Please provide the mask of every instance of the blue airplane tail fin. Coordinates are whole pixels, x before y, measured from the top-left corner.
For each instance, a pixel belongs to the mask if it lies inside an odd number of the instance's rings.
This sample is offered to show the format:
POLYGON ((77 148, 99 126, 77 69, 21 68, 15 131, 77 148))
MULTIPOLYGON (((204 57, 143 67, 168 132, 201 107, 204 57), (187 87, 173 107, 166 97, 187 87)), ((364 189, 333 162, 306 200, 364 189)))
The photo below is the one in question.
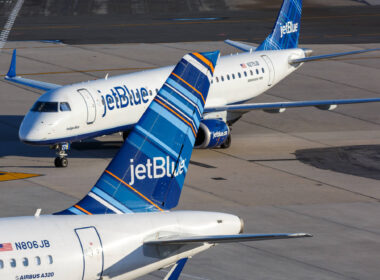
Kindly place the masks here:
POLYGON ((164 211, 174 208, 178 203, 200 122, 215 66, 219 55, 219 51, 203 53, 192 53, 185 55, 177 65, 130 134, 123 145, 89 193, 77 204, 63 211, 55 214, 61 215, 90 214, 98 214, 164 211))
POLYGON ((276 22, 273 28, 272 32, 259 46, 255 51, 272 50, 289 49, 298 47, 298 43, 300 28, 300 23, 302 11, 302 0, 284 0, 276 22))

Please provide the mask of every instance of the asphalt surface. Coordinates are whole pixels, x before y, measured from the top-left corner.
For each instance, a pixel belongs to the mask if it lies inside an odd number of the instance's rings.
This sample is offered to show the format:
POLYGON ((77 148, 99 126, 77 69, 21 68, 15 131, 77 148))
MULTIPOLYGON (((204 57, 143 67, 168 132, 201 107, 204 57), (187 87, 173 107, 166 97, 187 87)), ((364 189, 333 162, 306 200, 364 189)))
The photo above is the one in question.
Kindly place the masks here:
MULTIPOLYGON (((10 41, 25 40, 59 40, 68 44, 140 43, 188 42, 197 41, 218 41, 228 39, 259 43, 270 33, 282 1, 244 1, 240 0, 230 1, 217 0, 197 1, 177 1, 173 0, 159 1, 96 1, 92 0, 70 1, 36 1, 26 0, 9 38, 10 41)), ((330 1, 330 4, 323 4, 325 0, 305 1, 302 21, 300 42, 304 44, 367 43, 379 43, 380 31, 380 6, 371 6, 363 1, 330 1), (347 4, 338 7, 334 6, 334 2, 342 2, 347 4)), ((6 21, 14 1, 0 1, 0 23, 6 21)))
MULTIPOLYGON (((380 123, 379 104, 342 105, 333 111, 322 111, 311 108, 288 109, 284 114, 269 114, 258 111, 248 113, 233 126, 231 147, 227 150, 216 149, 194 151, 178 209, 191 210, 218 211, 236 214, 244 219, 246 233, 305 232, 313 234, 314 238, 220 245, 192 258, 187 264, 180 279, 282 279, 365 279, 376 280, 380 274, 379 258, 380 246, 380 188, 379 177, 380 123)), ((49 214, 69 207, 83 197, 94 184, 121 144, 121 136, 117 134, 74 145, 69 155, 69 168, 59 169, 53 167, 54 152, 45 147, 28 146, 18 141, 18 128, 24 115, 42 92, 11 84, 0 78, 0 216, 33 215, 37 208, 42 208, 42 214, 49 214), (27 178, 22 174, 10 174, 6 172, 30 173, 38 176, 27 178), (20 180, 9 180, 11 176, 20 180)), ((35 19, 35 26, 41 27, 46 19, 40 12, 35 15, 24 15, 23 9, 10 36, 20 36, 18 40, 8 42, 0 55, 0 73, 6 73, 13 49, 18 48, 18 72, 28 78, 60 84, 65 84, 133 71, 173 64, 185 53, 192 50, 204 51, 220 49, 224 56, 237 51, 220 41, 206 42, 171 43, 176 35, 179 41, 184 41, 187 34, 171 33, 163 43, 145 43, 111 44, 115 34, 108 34, 111 27, 98 32, 97 44, 85 44, 80 37, 93 39, 95 26, 109 22, 88 18, 89 26, 81 36, 72 28, 72 37, 65 28, 68 23, 52 16, 46 16, 63 28, 61 33, 78 44, 66 44, 26 40, 26 34, 34 34, 31 40, 37 40, 41 30, 20 30, 25 36, 17 35, 17 28, 24 18, 35 19)), ((380 93, 380 52, 352 57, 309 63, 263 95, 254 102, 378 97, 380 93)), ((337 18, 324 19, 332 26, 323 30, 315 28, 316 44, 303 44, 302 47, 311 48, 318 54, 380 47, 379 42, 361 44, 361 36, 337 37, 341 44, 327 44, 325 34, 336 28, 337 18)), ((349 1, 336 1, 352 5, 333 8, 327 4, 321 10, 346 10, 347 25, 352 14, 378 9, 364 3, 349 1)), ((356 26, 377 20, 376 16, 358 16, 356 26)), ((217 23, 196 24, 205 33, 215 27, 217 23)), ((165 271, 159 271, 140 279, 162 279, 165 271)), ((229 7, 227 13, 236 13, 236 19, 244 19, 244 12, 240 18, 235 10, 229 7)), ((56 27, 45 31, 55 35, 61 31, 56 27)), ((267 18, 264 23, 270 28, 273 19, 267 18)), ((355 34, 368 32, 358 28, 355 34)), ((53 2, 48 0, 45 4, 51 8, 53 2)), ((251 13, 252 5, 244 11, 251 13)), ((160 27, 166 32, 169 25, 160 27)))

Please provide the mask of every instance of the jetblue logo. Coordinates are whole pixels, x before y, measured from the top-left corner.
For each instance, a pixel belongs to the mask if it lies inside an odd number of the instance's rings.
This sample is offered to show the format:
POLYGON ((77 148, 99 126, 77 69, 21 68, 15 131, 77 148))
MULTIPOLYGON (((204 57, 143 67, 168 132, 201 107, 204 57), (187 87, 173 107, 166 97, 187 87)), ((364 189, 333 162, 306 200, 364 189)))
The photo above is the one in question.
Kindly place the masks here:
POLYGON ((132 158, 130 162, 131 163, 130 168, 130 180, 129 184, 132 185, 134 184, 136 180, 143 180, 147 178, 152 179, 157 179, 162 178, 165 176, 169 177, 173 176, 176 177, 184 173, 185 167, 185 160, 180 160, 177 165, 177 168, 175 162, 171 161, 169 156, 165 157, 167 158, 161 157, 155 157, 152 159, 147 159, 145 164, 141 163, 135 166, 132 158))
POLYGON ((216 131, 218 132, 215 132, 211 135, 213 135, 213 139, 222 137, 227 136, 228 132, 229 131, 223 131, 225 132, 221 131, 216 131))
POLYGON ((284 35, 298 32, 298 23, 293 23, 293 21, 289 21, 284 25, 280 25, 281 37, 282 39, 284 35))
POLYGON ((149 101, 149 96, 148 91, 144 88, 133 90, 128 89, 126 86, 117 86, 112 88, 110 94, 102 95, 102 102, 104 110, 102 117, 105 117, 108 111, 111 111, 116 109, 120 109, 124 108, 128 106, 133 106, 148 103, 149 101))

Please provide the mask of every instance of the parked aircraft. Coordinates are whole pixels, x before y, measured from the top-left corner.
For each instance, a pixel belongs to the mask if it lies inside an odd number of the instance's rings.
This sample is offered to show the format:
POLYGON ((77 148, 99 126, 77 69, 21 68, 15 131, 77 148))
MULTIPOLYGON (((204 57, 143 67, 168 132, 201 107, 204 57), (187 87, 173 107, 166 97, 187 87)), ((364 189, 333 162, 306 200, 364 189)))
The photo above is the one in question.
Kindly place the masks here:
POLYGON ((191 211, 168 211, 177 206, 201 119, 219 51, 204 53, 191 53, 184 56, 170 74, 126 139, 123 145, 89 193, 75 205, 63 211, 51 215, 24 217, 1 218, 0 247, 0 279, 5 280, 48 279, 63 280, 134 279, 159 269, 173 265, 165 279, 177 280, 188 258, 219 243, 307 237, 311 236, 305 233, 287 234, 240 234, 243 229, 243 221, 236 216, 220 213, 191 211))
MULTIPOLYGON (((22 78, 16 75, 16 51, 14 51, 10 68, 6 80, 46 91, 35 103, 25 117, 20 127, 19 137, 23 142, 36 145, 50 145, 58 151, 54 166, 66 167, 68 163, 66 156, 71 142, 123 131, 124 138, 138 121, 157 93, 160 87, 173 69, 172 66, 117 76, 64 86, 22 78)), ((228 40, 225 42, 245 52, 236 55, 222 56, 216 68, 208 100, 201 122, 195 145, 196 148, 212 148, 217 147, 228 148, 231 143, 231 133, 230 126, 248 111, 260 109, 270 113, 284 112, 286 108, 312 106, 322 110, 331 110, 342 104, 373 102, 379 102, 380 98, 337 100, 323 100, 265 103, 243 103, 267 91, 297 69, 305 62, 376 50, 364 50, 320 56, 311 56, 311 50, 298 48, 302 4, 302 0, 284 0, 282 7, 272 32, 256 49, 249 45, 228 40)))

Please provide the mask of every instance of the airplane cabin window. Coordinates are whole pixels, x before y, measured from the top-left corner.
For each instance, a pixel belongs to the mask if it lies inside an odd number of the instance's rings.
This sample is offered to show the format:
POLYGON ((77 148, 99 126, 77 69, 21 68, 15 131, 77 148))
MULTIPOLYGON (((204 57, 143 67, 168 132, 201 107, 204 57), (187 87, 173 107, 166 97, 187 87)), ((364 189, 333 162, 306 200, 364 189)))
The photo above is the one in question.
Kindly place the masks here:
POLYGON ((23 258, 23 261, 22 262, 25 267, 27 267, 29 265, 29 261, 28 258, 23 258))
POLYGON ((10 266, 13 268, 17 267, 16 266, 16 260, 12 258, 10 261, 10 266))
POLYGON ((238 72, 238 77, 241 78, 241 74, 242 73, 238 72))
POLYGON ((251 69, 250 71, 251 77, 253 75, 253 71, 251 69))
POLYGON ((256 70, 256 74, 258 75, 259 74, 259 70, 257 68, 256 70))
POLYGON ((221 81, 223 82, 224 81, 224 77, 222 75, 221 77, 221 81))
POLYGON ((266 72, 265 71, 263 67, 262 69, 262 73, 266 72))
POLYGON ((248 72, 244 71, 244 76, 247 77, 247 73, 248 72))
POLYGON ((61 102, 60 105, 60 111, 71 111, 71 109, 69 103, 65 102, 61 102))
POLYGON ((218 77, 215 77, 217 83, 218 81, 219 83, 219 81, 218 77))
POLYGON ((53 264, 53 257, 50 255, 48 255, 48 258, 49 264, 53 264))
POLYGON ((230 77, 227 73, 227 79, 230 80, 230 77))
POLYGON ((158 89, 157 88, 155 89, 156 93, 158 93, 158 89))
POLYGON ((38 112, 58 112, 58 102, 43 102, 39 101, 35 103, 31 110, 31 111, 38 112))
POLYGON ((235 75, 233 74, 232 73, 232 78, 235 79, 235 75))
POLYGON ((41 265, 41 260, 39 256, 36 256, 35 259, 35 261, 38 266, 41 265))
POLYGON ((149 90, 149 94, 151 97, 152 93, 152 90, 149 90))
POLYGON ((211 81, 211 84, 213 84, 213 78, 211 81))
POLYGON ((0 269, 3 269, 4 268, 4 264, 3 260, 0 260, 0 269))

